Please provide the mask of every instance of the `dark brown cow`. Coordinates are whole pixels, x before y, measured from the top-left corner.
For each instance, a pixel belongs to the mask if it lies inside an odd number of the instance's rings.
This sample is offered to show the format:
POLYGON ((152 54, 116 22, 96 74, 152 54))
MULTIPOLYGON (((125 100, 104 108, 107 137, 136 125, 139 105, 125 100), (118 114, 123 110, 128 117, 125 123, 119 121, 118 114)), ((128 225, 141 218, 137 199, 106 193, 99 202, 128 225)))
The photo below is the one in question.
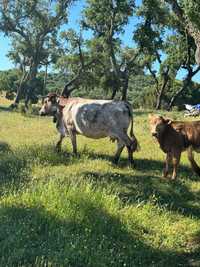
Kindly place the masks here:
POLYGON ((177 175, 177 170, 182 152, 187 150, 188 154, 188 158, 191 164, 192 169, 200 176, 200 169, 194 160, 193 151, 200 152, 200 121, 173 121, 169 119, 166 119, 161 116, 155 115, 149 115, 149 120, 151 133, 157 140, 163 152, 167 154, 166 158, 166 162, 164 170, 164 177, 167 177, 169 170, 169 165, 172 161, 173 166, 173 170, 172 179, 175 179, 177 175))

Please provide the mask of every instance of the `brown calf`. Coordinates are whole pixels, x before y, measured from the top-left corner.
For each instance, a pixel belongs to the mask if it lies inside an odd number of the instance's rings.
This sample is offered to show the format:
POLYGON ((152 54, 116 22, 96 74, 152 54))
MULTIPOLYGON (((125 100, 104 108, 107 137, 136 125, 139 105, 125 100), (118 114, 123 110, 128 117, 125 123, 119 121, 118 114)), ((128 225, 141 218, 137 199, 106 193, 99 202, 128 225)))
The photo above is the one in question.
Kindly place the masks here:
POLYGON ((171 178, 175 179, 177 175, 177 169, 180 161, 181 153, 187 149, 188 154, 188 158, 191 164, 192 169, 200 176, 200 169, 194 160, 193 151, 200 152, 200 121, 173 121, 166 119, 161 116, 155 115, 149 115, 149 120, 151 133, 157 140, 163 152, 167 154, 165 167, 163 175, 167 177, 169 170, 169 165, 172 160, 173 168, 173 173, 171 178))

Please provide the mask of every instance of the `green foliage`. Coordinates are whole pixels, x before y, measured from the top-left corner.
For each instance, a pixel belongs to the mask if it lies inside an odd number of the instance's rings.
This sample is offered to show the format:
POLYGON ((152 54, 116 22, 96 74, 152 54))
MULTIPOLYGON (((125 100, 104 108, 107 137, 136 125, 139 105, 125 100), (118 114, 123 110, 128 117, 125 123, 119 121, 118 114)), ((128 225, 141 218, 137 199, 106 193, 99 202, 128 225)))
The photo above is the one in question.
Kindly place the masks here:
POLYGON ((66 9, 71 1, 57 1, 57 3, 52 4, 48 1, 27 1, 22 0, 18 1, 9 1, 6 9, 2 6, 0 9, 0 27, 2 31, 9 35, 12 39, 12 43, 13 49, 10 53, 10 57, 14 60, 15 63, 21 63, 23 56, 26 65, 30 65, 32 60, 32 64, 41 65, 45 64, 45 61, 50 61, 49 57, 51 56, 52 48, 55 51, 56 40, 55 40, 57 32, 62 24, 67 18, 67 14, 66 9))
POLYGON ((24 78, 23 84, 25 84, 24 88, 20 87, 18 95, 25 94, 26 105, 32 97, 32 101, 34 97, 35 89, 38 85, 38 81, 36 77, 39 69, 43 65, 47 66, 51 63, 55 62, 59 54, 58 45, 58 32, 61 26, 67 19, 67 8, 72 1, 68 0, 61 0, 54 2, 46 0, 32 1, 18 0, 20 1, 9 1, 4 5, 0 5, 0 30, 10 37, 11 39, 12 48, 8 55, 13 62, 21 69, 23 77, 25 74, 26 78, 24 78))
POLYGON ((97 0, 87 0, 86 3, 87 3, 87 7, 84 11, 84 26, 93 29, 97 35, 102 35, 107 38, 108 31, 110 27, 111 19, 113 17, 113 13, 115 14, 113 24, 113 31, 117 33, 119 33, 123 31, 123 26, 124 26, 128 23, 128 19, 133 13, 133 9, 135 5, 134 0, 108 0, 110 1, 104 0, 100 2, 97 0))
POLYGON ((134 108, 152 108, 154 104, 155 93, 154 82, 151 76, 145 75, 132 75, 130 79, 129 86, 128 99, 132 104, 134 108))
POLYGON ((17 88, 18 87, 21 74, 19 70, 15 69, 11 69, 13 70, 4 71, 0 71, 0 91, 5 91, 14 92, 12 91, 16 92, 17 88))
POLYGON ((184 11, 184 12, 189 18, 192 23, 194 23, 195 26, 199 29, 200 29, 200 5, 199 1, 193 0, 182 0, 181 6, 183 7, 184 11))
POLYGON ((137 28, 134 33, 134 38, 143 52, 148 56, 153 56, 155 57, 154 61, 157 57, 157 54, 160 49, 163 50, 164 35, 166 28, 165 28, 168 24, 169 16, 169 12, 164 4, 157 0, 147 0, 142 2, 144 3, 139 7, 137 11, 137 15, 142 17, 143 18, 142 22, 140 22, 137 28))
MULTIPOLYGON (((197 83, 191 82, 189 87, 188 87, 186 91, 185 90, 181 96, 182 97, 177 98, 175 105, 178 110, 182 110, 185 109, 184 103, 185 104, 189 104, 194 105, 199 104, 200 100, 200 85, 197 83)), ((164 103, 168 103, 170 99, 176 91, 177 92, 183 85, 183 84, 181 81, 175 80, 173 84, 170 88, 166 93, 163 101, 164 103)))

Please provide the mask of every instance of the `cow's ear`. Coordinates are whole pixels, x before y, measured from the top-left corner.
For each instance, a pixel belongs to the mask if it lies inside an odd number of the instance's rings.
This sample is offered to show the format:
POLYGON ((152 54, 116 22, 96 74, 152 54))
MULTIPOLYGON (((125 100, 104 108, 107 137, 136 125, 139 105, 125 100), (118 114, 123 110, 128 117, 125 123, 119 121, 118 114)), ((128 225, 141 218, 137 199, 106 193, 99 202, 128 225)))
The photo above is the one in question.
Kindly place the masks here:
POLYGON ((50 93, 48 96, 50 102, 52 102, 54 104, 58 102, 59 98, 59 96, 55 93, 50 93))

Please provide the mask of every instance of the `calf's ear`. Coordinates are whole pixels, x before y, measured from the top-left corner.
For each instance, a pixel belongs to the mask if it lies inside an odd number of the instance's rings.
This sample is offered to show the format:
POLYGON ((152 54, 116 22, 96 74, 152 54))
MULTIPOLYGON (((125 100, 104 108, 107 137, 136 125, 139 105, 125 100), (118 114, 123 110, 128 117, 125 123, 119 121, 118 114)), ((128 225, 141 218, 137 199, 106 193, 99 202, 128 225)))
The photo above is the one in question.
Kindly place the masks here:
POLYGON ((164 122, 168 124, 169 126, 172 122, 172 119, 168 118, 164 119, 164 122))
POLYGON ((148 114, 148 118, 151 119, 154 117, 154 114, 150 113, 152 114, 148 114))
POLYGON ((59 105, 58 108, 59 112, 62 113, 64 108, 64 106, 59 105))

